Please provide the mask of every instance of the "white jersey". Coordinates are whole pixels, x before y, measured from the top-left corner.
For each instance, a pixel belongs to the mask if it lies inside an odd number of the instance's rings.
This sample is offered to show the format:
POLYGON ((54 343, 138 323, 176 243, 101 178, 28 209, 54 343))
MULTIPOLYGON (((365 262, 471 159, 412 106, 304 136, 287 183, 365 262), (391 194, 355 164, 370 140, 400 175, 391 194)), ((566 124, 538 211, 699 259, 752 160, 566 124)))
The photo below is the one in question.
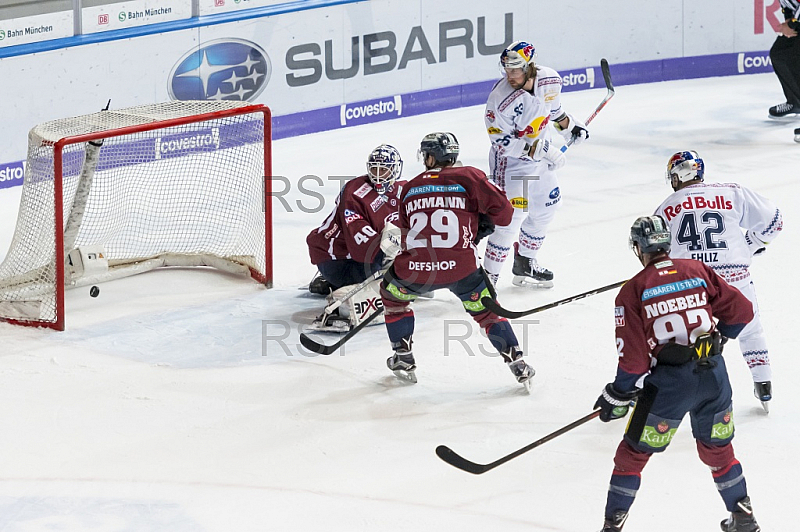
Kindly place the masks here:
POLYGON ((761 242, 768 243, 774 239, 782 229, 782 215, 774 203, 746 188, 734 183, 700 183, 685 187, 669 196, 654 213, 663 217, 669 225, 672 237, 670 256, 674 258, 687 258, 701 260, 730 282, 735 282, 749 277, 748 268, 751 264, 752 252, 742 230, 751 231, 761 242))
POLYGON ((505 77, 497 82, 490 93, 486 106, 485 123, 492 145, 492 151, 506 157, 526 158, 528 149, 538 137, 550 139, 552 128, 547 128, 548 124, 562 114, 560 98, 562 79, 556 71, 547 67, 538 67, 536 79, 532 93, 522 89, 513 89, 505 77))

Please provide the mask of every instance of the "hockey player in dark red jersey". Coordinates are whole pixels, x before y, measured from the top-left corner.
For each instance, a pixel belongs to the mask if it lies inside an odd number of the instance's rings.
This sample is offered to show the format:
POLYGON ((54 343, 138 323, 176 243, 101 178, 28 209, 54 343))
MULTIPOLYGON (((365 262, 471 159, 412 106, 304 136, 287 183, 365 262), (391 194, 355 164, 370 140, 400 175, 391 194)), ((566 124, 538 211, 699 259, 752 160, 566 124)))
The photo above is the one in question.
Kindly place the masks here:
POLYGON ((381 292, 385 313, 385 322, 394 353, 387 361, 388 367, 400 377, 416 382, 412 340, 415 316, 409 304, 425 291, 447 288, 459 298, 465 309, 486 332, 489 339, 502 356, 519 382, 528 387, 534 372, 524 361, 515 335, 508 321, 487 310, 481 302, 481 298, 491 294, 486 275, 480 266, 475 243, 492 232, 494 225, 508 225, 514 210, 501 190, 489 181, 483 172, 473 167, 455 166, 459 152, 458 141, 452 133, 437 132, 425 136, 421 141, 419 154, 427 170, 406 184, 402 193, 397 225, 403 233, 403 248, 384 277, 381 292))
POLYGON ((620 532, 640 485, 640 474, 652 454, 666 449, 688 411, 700 459, 710 467, 715 484, 731 516, 720 523, 723 532, 760 532, 752 510, 741 465, 735 457, 731 441, 734 435, 731 388, 724 360, 721 356, 723 337, 735 338, 753 317, 752 303, 703 263, 693 259, 669 259, 671 236, 665 221, 659 216, 638 218, 630 230, 630 245, 645 268, 622 287, 615 301, 616 341, 619 358, 616 379, 606 386, 595 405, 603 422, 625 417, 631 400, 639 398, 616 454, 607 499, 603 532, 620 532))
POLYGON ((392 146, 384 144, 374 149, 369 156, 367 163, 367 173, 346 183, 337 198, 334 209, 320 226, 312 231, 306 239, 312 264, 317 266, 326 284, 316 279, 309 288, 313 293, 326 295, 331 291, 345 286, 359 283, 381 268, 384 256, 380 246, 382 232, 386 223, 397 218, 398 194, 401 188, 397 181, 402 171, 402 162, 399 152, 392 146))

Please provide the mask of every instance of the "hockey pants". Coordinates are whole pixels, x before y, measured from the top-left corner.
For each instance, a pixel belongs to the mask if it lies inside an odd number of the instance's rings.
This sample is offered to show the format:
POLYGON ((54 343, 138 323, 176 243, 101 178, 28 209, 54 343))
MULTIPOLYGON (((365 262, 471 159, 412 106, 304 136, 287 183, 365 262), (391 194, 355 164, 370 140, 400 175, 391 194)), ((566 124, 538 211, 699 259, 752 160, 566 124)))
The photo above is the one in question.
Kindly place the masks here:
POLYGON ((528 157, 520 158, 497 157, 489 157, 493 180, 505 193, 514 208, 512 222, 507 226, 498 226, 488 240, 484 260, 484 268, 491 274, 499 274, 514 242, 519 241, 519 254, 529 258, 535 258, 545 239, 547 228, 552 221, 561 199, 556 172, 548 169, 546 163, 536 163, 528 157))

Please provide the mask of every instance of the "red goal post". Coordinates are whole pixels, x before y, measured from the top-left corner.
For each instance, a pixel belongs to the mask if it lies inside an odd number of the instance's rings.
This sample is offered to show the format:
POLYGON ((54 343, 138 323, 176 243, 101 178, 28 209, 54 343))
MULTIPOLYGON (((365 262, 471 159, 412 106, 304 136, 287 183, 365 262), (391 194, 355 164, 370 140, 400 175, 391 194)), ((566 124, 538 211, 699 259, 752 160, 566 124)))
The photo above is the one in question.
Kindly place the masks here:
POLYGON ((63 330, 65 325, 65 289, 94 284, 166 266, 208 266, 248 276, 269 288, 272 284, 271 189, 271 112, 266 106, 234 101, 176 101, 101 112, 41 124, 30 131, 28 154, 16 230, 9 250, 0 267, 0 321, 63 330))

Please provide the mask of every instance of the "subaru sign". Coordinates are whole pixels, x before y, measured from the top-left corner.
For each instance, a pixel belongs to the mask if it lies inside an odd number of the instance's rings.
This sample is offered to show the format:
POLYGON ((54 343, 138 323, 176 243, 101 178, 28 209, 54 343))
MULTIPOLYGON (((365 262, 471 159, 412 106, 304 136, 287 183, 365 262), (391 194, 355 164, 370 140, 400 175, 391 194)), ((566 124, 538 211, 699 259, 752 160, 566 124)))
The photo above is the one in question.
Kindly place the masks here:
POLYGON ((229 100, 252 101, 263 91, 269 80, 272 70, 269 58, 265 51, 255 43, 240 39, 229 38, 210 41, 202 44, 181 57, 170 73, 168 90, 172 100, 229 100))

